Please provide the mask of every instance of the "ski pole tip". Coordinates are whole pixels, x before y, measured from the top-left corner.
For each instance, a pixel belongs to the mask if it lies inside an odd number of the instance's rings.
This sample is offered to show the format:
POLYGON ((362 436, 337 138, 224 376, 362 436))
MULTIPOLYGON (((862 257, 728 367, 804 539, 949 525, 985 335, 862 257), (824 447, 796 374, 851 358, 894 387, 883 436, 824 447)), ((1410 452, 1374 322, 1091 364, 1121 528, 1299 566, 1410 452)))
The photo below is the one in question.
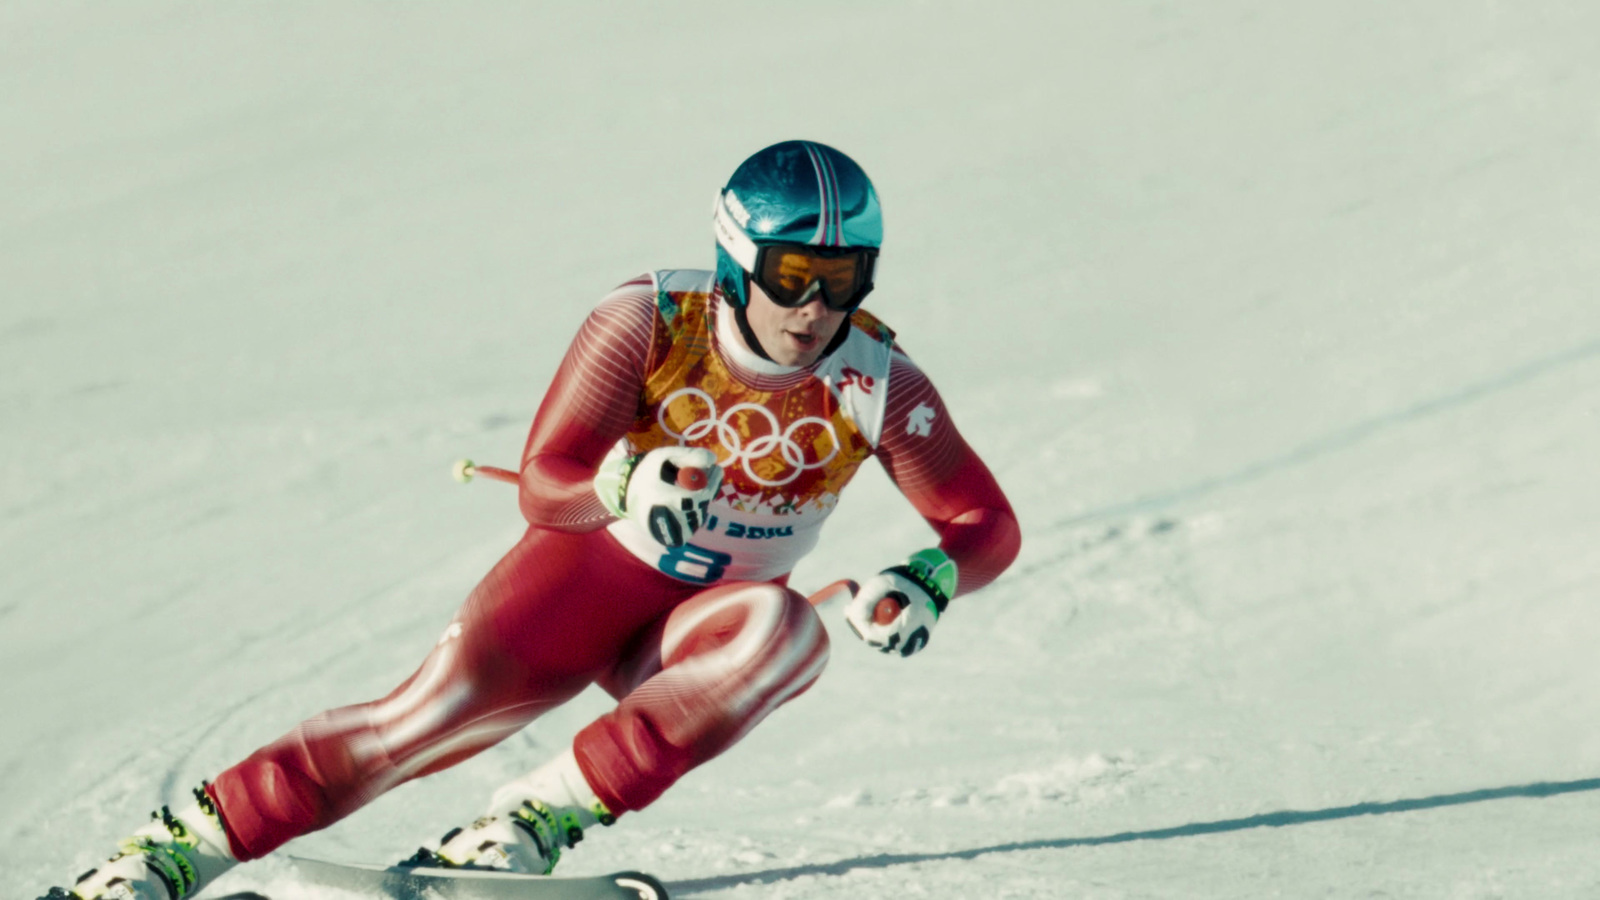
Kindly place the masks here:
POLYGON ((455 480, 460 483, 465 484, 471 481, 476 473, 476 465, 472 460, 464 458, 456 461, 452 468, 452 473, 455 480))

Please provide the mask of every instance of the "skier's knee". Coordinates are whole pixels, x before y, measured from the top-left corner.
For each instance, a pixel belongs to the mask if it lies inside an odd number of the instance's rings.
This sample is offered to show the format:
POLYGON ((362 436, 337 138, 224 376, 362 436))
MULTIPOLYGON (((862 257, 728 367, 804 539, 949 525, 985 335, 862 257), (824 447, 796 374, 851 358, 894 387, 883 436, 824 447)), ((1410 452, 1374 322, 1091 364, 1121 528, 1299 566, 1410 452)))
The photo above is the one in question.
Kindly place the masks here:
POLYGON ((764 581, 722 585, 703 595, 696 604, 670 623, 663 640, 663 661, 670 665, 691 657, 718 657, 724 670, 733 671, 772 667, 775 655, 779 660, 827 654, 827 634, 814 610, 803 596, 784 586, 764 581))
POLYGON ((764 670, 771 681, 789 683, 800 689, 814 681, 829 655, 829 637, 817 613, 804 596, 789 588, 768 582, 749 587, 743 596, 750 609, 745 632, 736 643, 741 650, 736 661, 739 668, 764 670))

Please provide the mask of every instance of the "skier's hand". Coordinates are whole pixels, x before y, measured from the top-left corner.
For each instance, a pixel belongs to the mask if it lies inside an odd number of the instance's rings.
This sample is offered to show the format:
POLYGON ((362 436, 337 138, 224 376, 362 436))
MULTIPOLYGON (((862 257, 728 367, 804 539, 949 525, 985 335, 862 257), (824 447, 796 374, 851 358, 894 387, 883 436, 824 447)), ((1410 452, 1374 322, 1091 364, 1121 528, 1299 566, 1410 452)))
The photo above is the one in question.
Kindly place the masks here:
POLYGON ((708 506, 721 486, 722 471, 710 449, 690 447, 661 447, 644 454, 631 456, 619 454, 607 458, 595 478, 595 491, 612 513, 640 524, 658 542, 669 547, 682 546, 706 520, 708 506))
POLYGON ((902 564, 892 567, 864 581, 845 609, 846 622, 862 641, 884 653, 896 653, 905 658, 926 647, 933 629, 955 590, 957 582, 957 565, 942 550, 931 548, 916 553, 902 564))

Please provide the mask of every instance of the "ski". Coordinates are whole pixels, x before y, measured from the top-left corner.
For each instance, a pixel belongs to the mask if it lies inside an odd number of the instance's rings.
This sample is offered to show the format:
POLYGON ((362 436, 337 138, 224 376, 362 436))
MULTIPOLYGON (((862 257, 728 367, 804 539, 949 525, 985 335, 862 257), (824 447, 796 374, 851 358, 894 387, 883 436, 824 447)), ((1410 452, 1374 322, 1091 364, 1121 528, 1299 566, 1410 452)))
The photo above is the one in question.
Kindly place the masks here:
MULTIPOLYGON (((289 859, 305 883, 341 889, 385 900, 667 900, 668 894, 661 882, 646 873, 621 872, 597 876, 533 876, 480 871, 392 867, 340 863, 294 857, 289 859)), ((229 895, 218 900, 271 900, 263 894, 248 892, 229 895)))

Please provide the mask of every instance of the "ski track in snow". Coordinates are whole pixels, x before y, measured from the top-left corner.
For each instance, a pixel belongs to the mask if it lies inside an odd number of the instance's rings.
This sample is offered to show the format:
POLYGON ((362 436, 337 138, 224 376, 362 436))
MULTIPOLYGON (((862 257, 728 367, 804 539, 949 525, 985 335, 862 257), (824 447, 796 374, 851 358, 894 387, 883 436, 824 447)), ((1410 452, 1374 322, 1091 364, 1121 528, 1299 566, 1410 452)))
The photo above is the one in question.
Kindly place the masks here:
MULTIPOLYGON (((10 86, 0 178, 0 676, 0 889, 27 897, 92 866, 147 813, 319 710, 380 697, 412 671, 461 600, 521 529, 512 490, 444 479, 453 458, 514 465, 542 390, 586 309, 611 286, 651 267, 711 265, 704 200, 748 152, 801 135, 837 145, 861 161, 884 195, 888 240, 872 309, 893 324, 1014 501, 1025 532, 1022 558, 997 584, 952 606, 926 652, 907 662, 864 652, 825 606, 834 655, 821 681, 726 755, 568 854, 566 874, 646 869, 686 898, 1596 897, 1600 888, 1592 825, 1600 811, 1600 614, 1600 468, 1600 215, 1599 10, 1587 5, 1051 3, 970 6, 925 0, 811 10, 841 26, 804 41, 790 9, 731 3, 483 8, 155 3, 112 7, 16 3, 0 9, 0 82, 10 86)), ((394 792, 290 852, 353 861, 393 860, 476 814, 494 787, 549 757, 608 702, 593 691, 468 763, 394 792)), ((858 477, 796 586, 866 575, 925 544, 928 531, 875 469, 858 477)), ((269 858, 228 874, 211 893, 258 892, 275 900, 345 900, 269 858)))

